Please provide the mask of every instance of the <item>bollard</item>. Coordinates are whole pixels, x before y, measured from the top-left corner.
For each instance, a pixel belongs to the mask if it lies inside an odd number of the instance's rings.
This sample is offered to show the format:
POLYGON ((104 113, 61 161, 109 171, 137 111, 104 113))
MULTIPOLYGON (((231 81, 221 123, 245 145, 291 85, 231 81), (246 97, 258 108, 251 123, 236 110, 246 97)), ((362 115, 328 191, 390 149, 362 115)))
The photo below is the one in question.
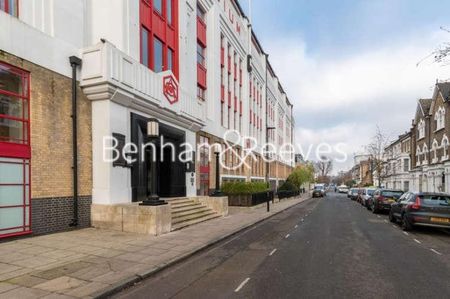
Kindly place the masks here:
POLYGON ((269 192, 267 192, 267 196, 266 200, 267 206, 267 212, 270 212, 270 199, 269 192))

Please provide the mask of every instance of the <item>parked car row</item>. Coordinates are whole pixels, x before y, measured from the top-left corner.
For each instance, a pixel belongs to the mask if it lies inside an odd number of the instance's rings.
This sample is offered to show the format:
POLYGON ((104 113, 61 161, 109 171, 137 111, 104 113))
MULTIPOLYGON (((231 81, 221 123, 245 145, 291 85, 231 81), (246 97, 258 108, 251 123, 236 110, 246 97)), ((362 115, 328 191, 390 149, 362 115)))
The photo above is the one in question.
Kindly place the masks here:
POLYGON ((441 193, 419 192, 405 192, 400 190, 368 187, 370 188, 351 188, 348 193, 348 197, 374 213, 378 213, 385 212, 389 213, 389 220, 394 223, 399 223, 403 230, 410 230, 417 226, 426 226, 450 229, 450 194, 441 193))

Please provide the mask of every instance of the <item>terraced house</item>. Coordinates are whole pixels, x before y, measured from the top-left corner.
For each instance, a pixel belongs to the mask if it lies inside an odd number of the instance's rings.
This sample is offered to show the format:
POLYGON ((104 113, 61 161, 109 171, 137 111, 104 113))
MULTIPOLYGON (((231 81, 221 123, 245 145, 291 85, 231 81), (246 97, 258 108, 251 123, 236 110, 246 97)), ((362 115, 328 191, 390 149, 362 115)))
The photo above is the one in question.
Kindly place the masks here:
POLYGON ((432 98, 418 100, 416 113, 412 123, 411 131, 401 136, 389 146, 386 149, 386 172, 387 174, 386 185, 392 188, 417 191, 446 192, 450 189, 450 165, 449 154, 450 116, 449 112, 450 106, 449 102, 450 98, 450 82, 438 82, 435 86, 432 98))
MULTIPOLYGON (((285 143, 293 143, 294 125, 292 106, 261 45, 238 1, 230 0, 138 0, 134 1, 108 0, 85 1, 81 0, 50 1, 26 0, 0 1, 0 126, 0 238, 33 233, 45 233, 91 225, 91 219, 101 222, 114 216, 119 206, 135 207, 152 192, 163 198, 195 198, 209 195, 216 187, 216 166, 212 151, 191 152, 188 163, 177 159, 169 164, 166 159, 153 165, 146 159, 129 164, 123 159, 113 162, 105 158, 104 149, 114 145, 108 137, 115 136, 119 147, 130 141, 139 146, 136 155, 147 155, 141 146, 147 142, 151 123, 158 123, 158 135, 176 146, 171 152, 156 143, 156 154, 165 157, 181 153, 183 144, 236 144, 238 153, 244 150, 234 136, 224 137, 228 129, 256 139, 259 145, 252 151, 256 158, 248 161, 251 167, 229 167, 220 170, 220 183, 227 180, 261 181, 268 177, 273 188, 287 178, 295 160, 279 158, 267 165, 263 160, 262 143, 269 141, 280 147, 285 143), (156 184, 152 184, 151 168, 156 167, 156 184)), ((239 162, 229 153, 221 156, 226 166, 233 166, 239 162)), ((125 220, 116 220, 116 224, 123 229, 125 220)))

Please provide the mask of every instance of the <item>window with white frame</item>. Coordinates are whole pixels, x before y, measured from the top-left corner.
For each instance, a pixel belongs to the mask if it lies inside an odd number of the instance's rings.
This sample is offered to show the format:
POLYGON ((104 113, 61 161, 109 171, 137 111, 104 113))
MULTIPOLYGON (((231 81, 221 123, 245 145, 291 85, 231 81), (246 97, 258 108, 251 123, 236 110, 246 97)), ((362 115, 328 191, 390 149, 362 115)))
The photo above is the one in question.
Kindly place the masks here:
POLYGON ((423 163, 426 164, 428 163, 427 158, 428 148, 426 144, 424 144, 422 152, 423 156, 423 163))
POLYGON ((436 161, 438 160, 437 155, 438 143, 436 139, 434 139, 432 145, 432 155, 433 153, 432 159, 432 163, 438 162, 436 161))
POLYGON ((449 141, 446 135, 444 135, 441 143, 441 147, 443 148, 443 153, 442 160, 447 160, 448 158, 448 151, 449 141))
POLYGON ((436 129, 437 130, 439 130, 444 128, 445 126, 445 108, 441 106, 435 114, 434 119, 435 117, 436 129))
POLYGON ((422 119, 421 119, 418 125, 418 139, 421 139, 425 137, 425 121, 422 119))
POLYGON ((421 154, 419 146, 416 151, 416 165, 420 165, 420 158, 421 154))

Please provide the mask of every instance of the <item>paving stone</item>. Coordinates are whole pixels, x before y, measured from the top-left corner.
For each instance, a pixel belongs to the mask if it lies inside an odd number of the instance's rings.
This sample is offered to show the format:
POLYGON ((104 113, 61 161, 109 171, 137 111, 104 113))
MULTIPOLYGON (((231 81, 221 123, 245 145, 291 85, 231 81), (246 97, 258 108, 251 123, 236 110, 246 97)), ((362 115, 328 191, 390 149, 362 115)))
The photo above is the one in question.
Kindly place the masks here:
POLYGON ((33 275, 42 278, 50 280, 75 272, 88 267, 92 266, 92 264, 91 263, 81 262, 73 262, 68 264, 61 266, 56 267, 51 269, 42 271, 34 272, 33 275))
POLYGON ((76 288, 84 284, 86 284, 86 281, 81 280, 74 278, 66 276, 62 276, 51 280, 47 281, 41 284, 34 286, 34 288, 43 290, 51 292, 60 292, 76 288))
POLYGON ((50 293, 46 291, 38 289, 22 287, 19 287, 3 293, 0 293, 0 299, 16 299, 14 298, 23 299, 33 299, 45 296, 46 295, 50 293))
POLYGON ((30 259, 29 255, 27 259, 25 259, 12 262, 11 263, 18 266, 29 268, 34 268, 47 265, 52 263, 57 262, 57 260, 46 257, 38 256, 31 257, 30 259))
POLYGON ((140 261, 148 256, 148 255, 141 254, 135 253, 126 253, 115 257, 116 259, 120 259, 128 261, 136 262, 140 262, 140 261))
POLYGON ((108 258, 117 256, 124 253, 124 251, 107 248, 106 249, 102 249, 89 253, 96 256, 98 256, 108 258))
POLYGON ((0 282, 0 294, 8 291, 19 287, 20 286, 12 284, 5 282, 0 282))
POLYGON ((20 276, 27 274, 33 271, 33 269, 29 268, 22 268, 14 271, 1 274, 0 275, 0 281, 4 281, 7 280, 20 276))
POLYGON ((21 269, 21 267, 14 265, 7 264, 3 263, 0 263, 0 274, 1 274, 14 271, 21 269))
POLYGON ((90 281, 94 278, 105 274, 111 271, 109 265, 105 264, 101 265, 102 264, 97 264, 90 267, 82 269, 78 271, 68 274, 68 276, 83 280, 90 281))
POLYGON ((77 297, 73 297, 68 295, 53 293, 48 295, 47 295, 43 297, 40 298, 43 299, 73 299, 77 297))
POLYGON ((93 278, 93 281, 100 282, 108 284, 113 284, 118 282, 126 278, 130 277, 130 273, 126 272, 121 272, 111 271, 101 276, 93 278))
POLYGON ((32 287, 39 284, 43 283, 47 281, 46 279, 41 278, 31 275, 27 274, 27 275, 20 276, 9 280, 8 282, 18 285, 26 287, 32 287))

